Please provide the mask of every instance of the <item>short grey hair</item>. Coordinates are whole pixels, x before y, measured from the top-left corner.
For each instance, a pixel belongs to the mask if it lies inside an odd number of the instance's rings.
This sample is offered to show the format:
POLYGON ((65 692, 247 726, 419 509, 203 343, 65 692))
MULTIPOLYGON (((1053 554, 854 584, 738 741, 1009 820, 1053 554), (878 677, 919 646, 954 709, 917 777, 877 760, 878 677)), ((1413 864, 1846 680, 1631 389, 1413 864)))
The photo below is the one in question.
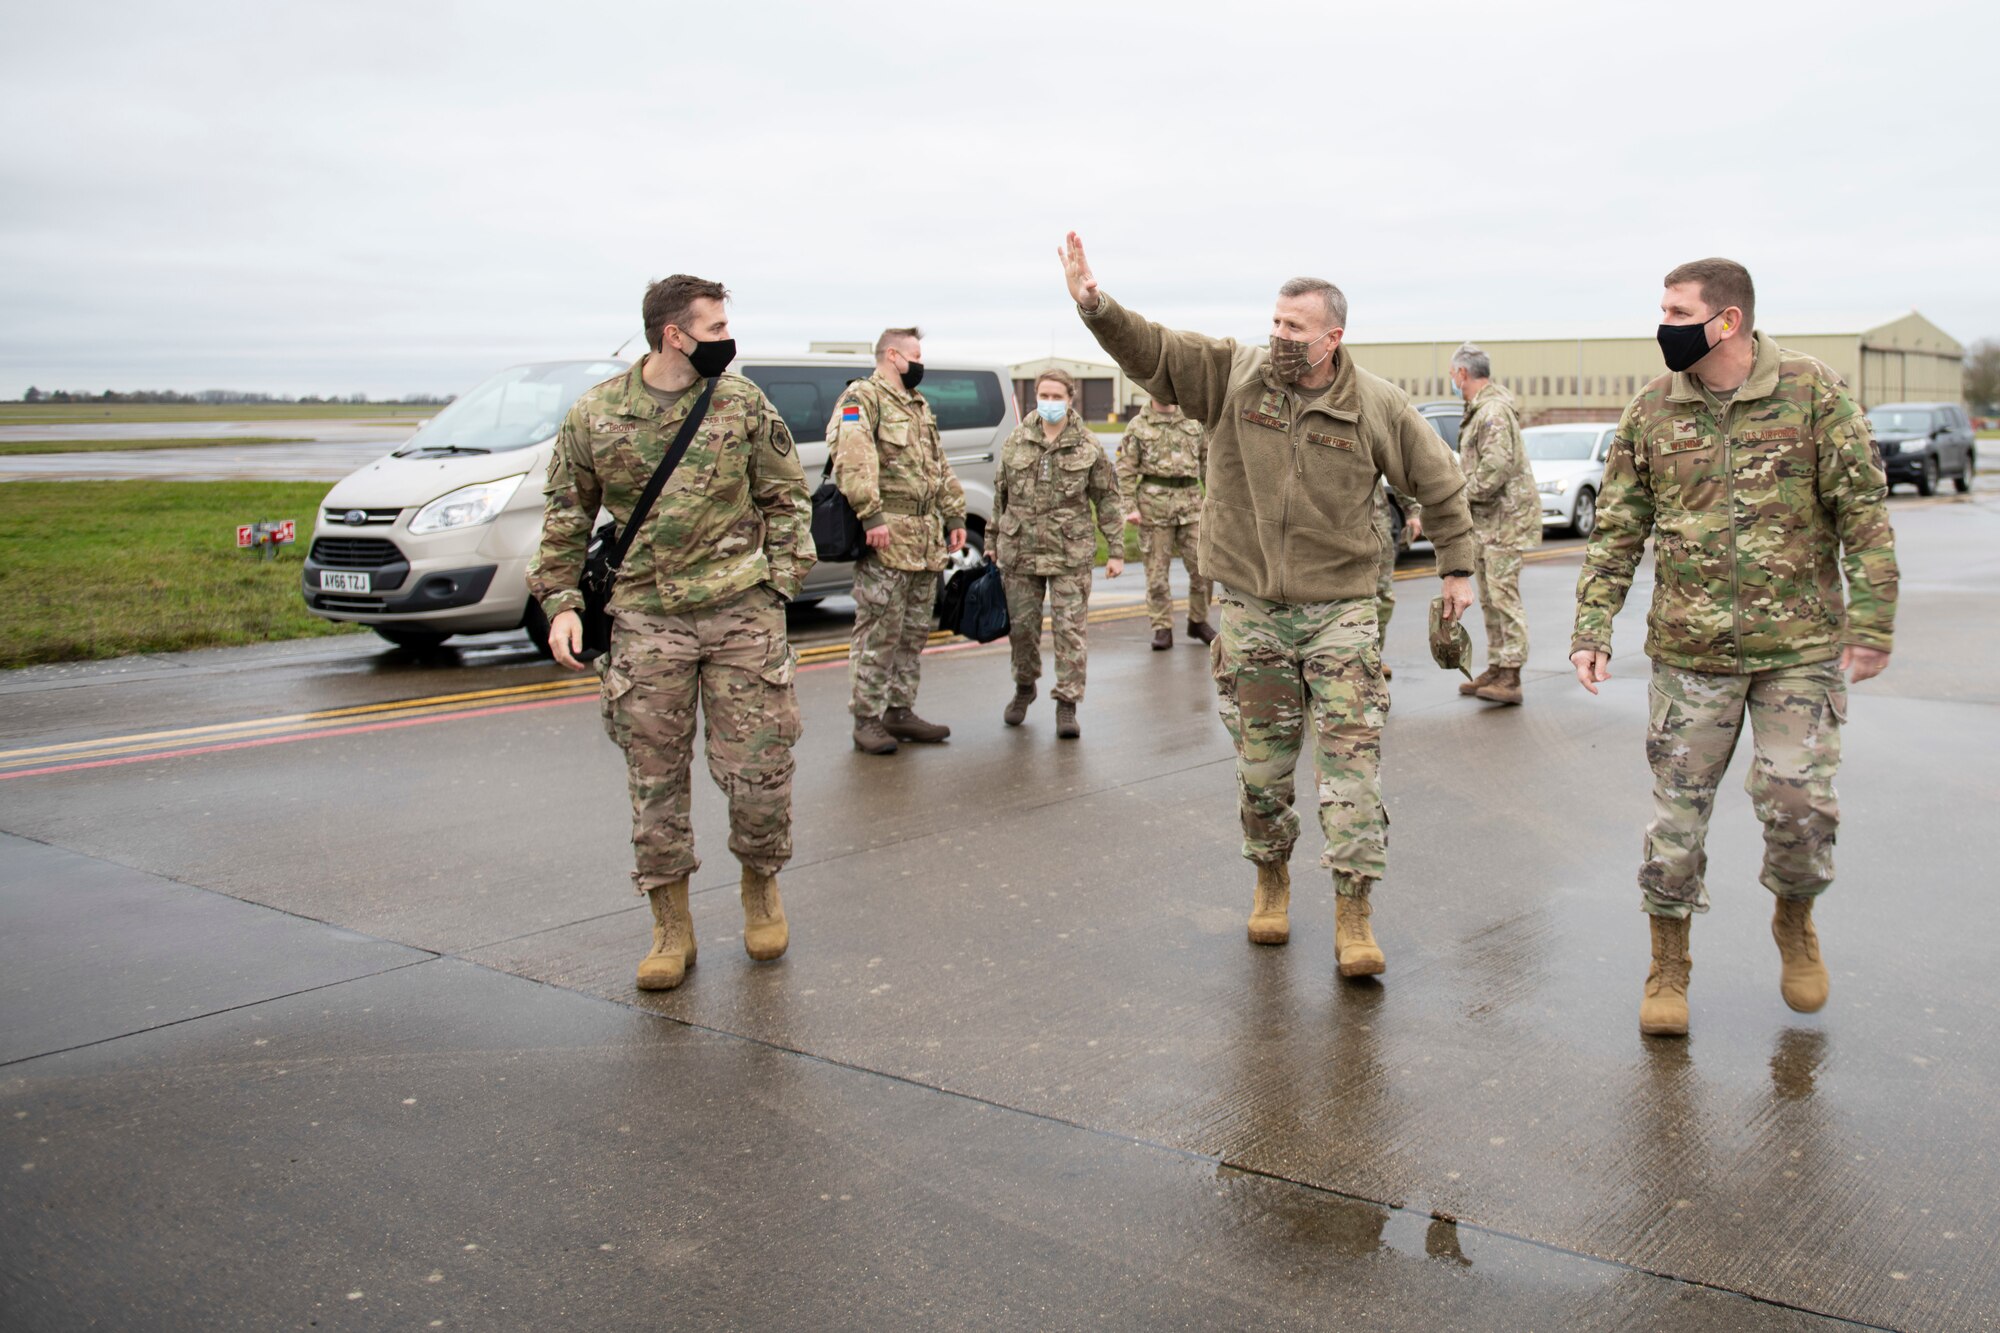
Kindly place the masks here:
POLYGON ((1476 345, 1467 340, 1451 357, 1450 366, 1455 369, 1464 368, 1474 380, 1486 380, 1491 378, 1491 363, 1488 354, 1476 345))
POLYGON ((1348 311, 1347 299, 1336 285, 1323 279, 1302 276, 1294 278, 1284 283, 1279 290, 1280 297, 1293 298, 1317 294, 1324 302, 1332 327, 1345 328, 1348 311))

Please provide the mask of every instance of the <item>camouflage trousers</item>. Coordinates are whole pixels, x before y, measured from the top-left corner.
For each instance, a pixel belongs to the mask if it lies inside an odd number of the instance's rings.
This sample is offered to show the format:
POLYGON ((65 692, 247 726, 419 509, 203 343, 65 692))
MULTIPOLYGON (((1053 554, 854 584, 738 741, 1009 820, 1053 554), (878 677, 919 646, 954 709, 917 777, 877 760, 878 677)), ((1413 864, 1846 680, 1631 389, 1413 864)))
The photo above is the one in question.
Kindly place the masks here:
POLYGON ((1489 666, 1519 668, 1525 665, 1528 649, 1527 623, 1520 592, 1521 551, 1482 542, 1476 544, 1474 566, 1476 589, 1486 628, 1489 666))
POLYGON ((647 892, 699 870, 690 818, 691 766, 697 702, 704 720, 706 757, 711 778, 727 798, 730 828, 728 846, 743 866, 775 874, 792 855, 791 814, 794 745, 802 729, 794 685, 795 657, 787 638, 784 610, 768 589, 759 588, 725 605, 664 617, 618 614, 602 683, 601 702, 607 730, 626 755, 632 808, 636 891, 647 892))
POLYGON ((1374 600, 1367 598, 1296 604, 1268 601, 1223 588, 1216 593, 1221 612, 1218 638, 1210 648, 1222 719, 1236 748, 1244 857, 1257 862, 1286 862, 1301 830, 1295 808, 1294 772, 1309 729, 1312 737, 1320 822, 1326 845, 1321 864, 1333 871, 1339 893, 1361 893, 1385 872, 1388 817, 1382 801, 1379 775, 1380 733, 1388 697, 1381 673, 1374 600))
POLYGON ((1088 566, 1082 570, 1053 575, 1026 574, 1003 569, 1003 580, 1008 610, 1013 676, 1018 685, 1038 681, 1042 670, 1040 642, 1043 626, 1043 604, 1047 601, 1055 658, 1055 684, 1051 694, 1057 701, 1080 702, 1084 694, 1088 649, 1087 611, 1093 572, 1088 566))
POLYGON ((1385 644, 1387 631, 1395 606, 1393 587, 1397 556, 1392 526, 1386 504, 1376 506, 1374 524, 1381 548, 1378 566, 1377 591, 1374 599, 1377 616, 1377 642, 1378 650, 1385 644))
POLYGON ((1834 787, 1847 687, 1836 662, 1828 662, 1743 675, 1696 672, 1654 663, 1646 750, 1654 776, 1654 817, 1646 832, 1639 882, 1647 912, 1676 918, 1707 910, 1705 837, 1720 780, 1735 751, 1747 714, 1754 748, 1745 786, 1766 832, 1761 883, 1779 897, 1814 897, 1830 885, 1839 807, 1834 787))
POLYGON ((1189 575, 1188 620, 1197 624, 1207 622, 1211 582, 1200 576, 1198 567, 1199 519, 1191 518, 1188 522, 1177 524, 1141 524, 1140 542, 1146 577, 1147 608, 1154 630, 1172 628, 1170 571, 1172 561, 1177 553, 1189 575))
POLYGON ((939 576, 936 572, 893 569, 870 554, 855 564, 852 595, 857 607, 850 654, 851 710, 856 717, 881 717, 888 709, 913 707, 919 685, 921 655, 933 625, 939 576))

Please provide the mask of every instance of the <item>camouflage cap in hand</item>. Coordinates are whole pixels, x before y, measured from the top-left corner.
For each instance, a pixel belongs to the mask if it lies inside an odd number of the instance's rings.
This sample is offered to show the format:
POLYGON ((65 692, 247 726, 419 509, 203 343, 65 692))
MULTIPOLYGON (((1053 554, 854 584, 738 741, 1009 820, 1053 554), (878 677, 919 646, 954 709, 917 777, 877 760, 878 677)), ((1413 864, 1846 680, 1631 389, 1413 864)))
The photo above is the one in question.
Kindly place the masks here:
POLYGON ((1458 669, 1468 678, 1472 678, 1467 664, 1473 654, 1470 637, 1461 620, 1445 621, 1444 616, 1444 598, 1440 596, 1433 599, 1430 605, 1429 634, 1431 655, 1439 667, 1446 670, 1458 669))

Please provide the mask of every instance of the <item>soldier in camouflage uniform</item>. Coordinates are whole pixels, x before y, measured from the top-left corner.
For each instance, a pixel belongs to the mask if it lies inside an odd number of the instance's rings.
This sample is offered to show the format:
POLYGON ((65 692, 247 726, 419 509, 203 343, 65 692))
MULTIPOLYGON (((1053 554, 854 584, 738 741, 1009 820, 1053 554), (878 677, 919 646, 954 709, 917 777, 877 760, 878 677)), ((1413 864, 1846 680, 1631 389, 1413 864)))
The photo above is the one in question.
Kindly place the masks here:
POLYGON ((1108 546, 1107 577, 1121 574, 1124 506, 1113 464, 1073 407, 1077 382, 1065 372, 1052 368, 1036 380, 1037 412, 1003 442, 994 481, 995 527, 990 553, 1001 567, 1007 600, 1015 693, 1002 715, 1007 725, 1020 725, 1037 693, 1044 600, 1048 603, 1056 660, 1057 736, 1069 740, 1081 735, 1076 709, 1084 693, 1088 645, 1087 615, 1097 534, 1101 532, 1108 546))
POLYGON ((703 377, 714 377, 714 393, 698 430, 630 546, 609 606, 615 627, 603 668, 602 707, 608 732, 625 752, 633 813, 634 883, 653 909, 653 947, 637 970, 640 989, 663 990, 679 986, 697 953, 688 903, 688 878, 699 869, 690 820, 690 773, 697 706, 704 719, 708 770, 729 801, 730 849, 740 861, 745 950, 759 961, 783 955, 789 936, 776 876, 791 854, 792 749, 801 729, 784 608, 815 561, 807 490, 791 437, 780 414, 751 380, 722 372, 733 354, 721 284, 677 274, 649 287, 641 307, 650 351, 632 370, 586 391, 562 423, 546 482, 543 535, 527 584, 550 619, 550 647, 561 665, 581 670, 580 576, 600 506, 626 530, 640 494, 700 397, 703 377))
POLYGON ((935 414, 917 390, 922 374, 920 331, 912 327, 885 330, 876 342, 874 375, 849 385, 839 399, 828 428, 834 480, 864 526, 869 550, 854 568, 856 619, 850 657, 855 747, 871 754, 895 754, 899 741, 940 742, 950 735, 949 727, 928 722, 914 713, 923 650, 932 626, 938 577, 947 556, 964 546, 966 504, 961 486, 945 459, 935 414))
POLYGON ((1625 411, 1611 448, 1594 536, 1579 581, 1572 659, 1580 682, 1594 694, 1608 675, 1612 628, 1650 535, 1655 546, 1655 586, 1646 649, 1653 662, 1646 749, 1656 785, 1639 881, 1653 936, 1653 961, 1639 1012, 1642 1032, 1676 1036, 1688 1031, 1689 915, 1708 909, 1703 843, 1716 791, 1747 721, 1754 749, 1746 786, 1766 831, 1762 882, 1776 897, 1773 931, 1781 957, 1781 994, 1793 1010, 1814 1012, 1827 1000, 1828 978, 1811 920, 1812 902, 1830 885, 1838 810, 1834 781, 1847 702, 1845 673, 1866 680, 1888 665, 1899 576, 1881 468, 1868 422, 1832 369, 1753 332, 1754 288, 1742 265, 1713 258, 1680 266, 1667 275, 1660 340, 1670 373, 1651 382, 1625 411))
POLYGON ((1511 393, 1491 379, 1490 359, 1469 341, 1459 348, 1450 362, 1450 377, 1466 404, 1460 432, 1460 462, 1464 471, 1478 545, 1475 576, 1487 632, 1488 666, 1482 674, 1460 686, 1460 694, 1516 706, 1522 702, 1521 675, 1528 649, 1527 625, 1519 585, 1523 552, 1541 544, 1540 504, 1511 393))
POLYGON ((1177 406, 1152 400, 1127 427, 1117 455, 1118 485, 1131 507, 1126 519, 1139 525, 1154 651, 1164 651, 1172 646, 1170 569, 1177 552, 1189 574, 1188 633, 1203 644, 1212 643, 1216 636, 1206 617, 1211 583, 1199 573, 1198 553, 1206 438, 1200 423, 1185 417, 1177 406))
POLYGON ((1115 361, 1158 400, 1176 402, 1205 425, 1209 446, 1199 567, 1216 582, 1222 622, 1211 653, 1222 718, 1235 744, 1243 854, 1258 867, 1248 934, 1254 944, 1283 944, 1289 937, 1289 858, 1299 833, 1293 777, 1310 733, 1318 779, 1313 789, 1336 893, 1335 952, 1342 977, 1378 975, 1387 966, 1370 924, 1373 887, 1386 870, 1387 821, 1379 779, 1380 731, 1387 697, 1380 670, 1375 600, 1382 558, 1369 518, 1382 478, 1423 502, 1444 581, 1446 613, 1454 619, 1470 606, 1471 525, 1461 473, 1444 444, 1397 387, 1359 368, 1341 347, 1347 300, 1331 282, 1299 277, 1279 288, 1269 350, 1162 328, 1127 310, 1100 290, 1074 232, 1061 250, 1067 285, 1087 328, 1115 361))

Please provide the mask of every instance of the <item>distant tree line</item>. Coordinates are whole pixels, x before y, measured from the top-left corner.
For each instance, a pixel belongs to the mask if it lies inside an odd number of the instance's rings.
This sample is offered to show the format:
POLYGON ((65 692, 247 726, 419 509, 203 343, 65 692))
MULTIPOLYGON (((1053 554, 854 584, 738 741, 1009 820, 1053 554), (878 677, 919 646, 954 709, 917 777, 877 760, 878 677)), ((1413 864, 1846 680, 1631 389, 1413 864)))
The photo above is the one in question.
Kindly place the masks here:
POLYGON ((1967 351, 1965 363, 1964 391, 1967 402, 1977 411, 1988 413, 2000 413, 2000 341, 1984 339, 1973 344, 1967 351))
POLYGON ((222 389, 210 389, 189 393, 171 390, 102 391, 97 393, 63 390, 45 391, 31 385, 20 400, 24 403, 57 403, 204 404, 296 403, 301 404, 338 403, 392 405, 439 405, 452 402, 454 395, 410 394, 394 399, 372 399, 365 393, 342 395, 285 395, 222 389))

